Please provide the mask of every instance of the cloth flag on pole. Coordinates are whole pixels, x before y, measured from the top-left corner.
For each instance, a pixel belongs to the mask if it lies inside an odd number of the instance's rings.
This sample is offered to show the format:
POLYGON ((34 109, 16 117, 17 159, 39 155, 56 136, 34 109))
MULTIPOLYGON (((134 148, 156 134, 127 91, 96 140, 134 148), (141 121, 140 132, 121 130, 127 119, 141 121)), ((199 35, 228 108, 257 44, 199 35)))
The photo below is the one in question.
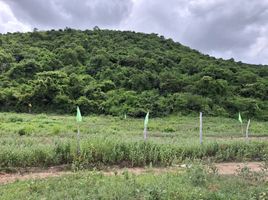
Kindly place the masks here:
POLYGON ((148 123, 149 119, 149 113, 148 111, 145 117, 144 123, 144 127, 147 128, 148 123))
POLYGON ((238 119, 241 124, 243 123, 242 120, 240 112, 239 113, 238 119))
POLYGON ((76 121, 78 122, 82 122, 82 118, 80 110, 78 106, 77 105, 77 110, 76 121))

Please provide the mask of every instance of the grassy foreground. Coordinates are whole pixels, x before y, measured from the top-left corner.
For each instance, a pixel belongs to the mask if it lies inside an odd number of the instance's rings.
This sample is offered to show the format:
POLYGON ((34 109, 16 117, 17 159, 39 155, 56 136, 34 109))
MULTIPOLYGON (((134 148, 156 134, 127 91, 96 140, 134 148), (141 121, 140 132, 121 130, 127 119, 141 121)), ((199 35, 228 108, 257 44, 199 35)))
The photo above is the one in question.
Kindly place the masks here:
POLYGON ((135 175, 125 171, 123 175, 107 176, 97 172, 82 171, 72 175, 67 175, 62 177, 39 180, 20 181, 10 184, 0 186, 0 195, 2 200, 29 199, 118 199, 176 199, 189 199, 218 200, 233 199, 235 200, 242 199, 246 200, 251 199, 268 199, 268 183, 260 179, 254 179, 246 174, 237 177, 219 176, 215 174, 206 172, 201 166, 195 166, 186 172, 177 172, 160 174, 156 175, 149 172, 142 175, 135 175))
POLYGON ((78 158, 76 154, 76 128, 75 117, 71 116, 58 116, 41 114, 39 115, 7 113, 0 113, 0 169, 16 167, 47 166, 62 164, 73 164, 79 167, 90 167, 98 165, 107 165, 144 166, 149 164, 158 165, 169 165, 187 159, 193 159, 198 158, 202 159, 210 157, 217 161, 266 160, 268 155, 268 140, 264 137, 268 136, 268 123, 252 121, 250 132, 251 140, 247 142, 241 132, 241 128, 239 123, 236 119, 204 117, 204 145, 199 145, 199 138, 198 117, 171 116, 171 117, 150 119, 149 124, 149 136, 148 141, 143 142, 143 119, 135 119, 129 118, 125 119, 117 117, 101 116, 85 117, 81 125, 81 154, 78 158))

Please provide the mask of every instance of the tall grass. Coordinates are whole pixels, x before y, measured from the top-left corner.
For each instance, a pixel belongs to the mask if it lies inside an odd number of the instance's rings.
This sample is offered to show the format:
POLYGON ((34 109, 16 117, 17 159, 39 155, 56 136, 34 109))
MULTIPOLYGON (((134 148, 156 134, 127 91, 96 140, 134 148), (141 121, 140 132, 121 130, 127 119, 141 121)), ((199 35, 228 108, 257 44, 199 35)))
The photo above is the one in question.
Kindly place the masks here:
POLYGON ((76 141, 73 139, 60 139, 52 141, 48 144, 44 144, 30 138, 26 138, 18 140, 7 139, 0 142, 0 168, 17 167, 49 166, 63 164, 69 164, 77 162, 84 167, 90 167, 102 165, 142 166, 149 165, 167 166, 188 159, 202 159, 211 158, 217 161, 231 161, 254 160, 263 160, 268 154, 268 147, 267 142, 251 142, 247 143, 243 142, 213 143, 204 143, 203 145, 195 144, 161 144, 150 141, 145 142, 141 141, 134 142, 108 138, 94 137, 96 138, 85 139, 81 141, 81 153, 79 157, 76 153, 76 141))

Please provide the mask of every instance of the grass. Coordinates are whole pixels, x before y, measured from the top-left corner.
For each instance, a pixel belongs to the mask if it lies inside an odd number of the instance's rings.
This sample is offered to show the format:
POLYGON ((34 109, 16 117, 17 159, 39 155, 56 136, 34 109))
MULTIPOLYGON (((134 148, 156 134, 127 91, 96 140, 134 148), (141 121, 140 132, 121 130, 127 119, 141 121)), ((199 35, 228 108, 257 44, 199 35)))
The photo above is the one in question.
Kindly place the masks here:
MULTIPOLYGON (((149 120, 149 136, 148 141, 143 142, 143 119, 122 118, 107 116, 98 116, 84 117, 83 121, 80 125, 81 131, 81 145, 82 151, 79 157, 76 153, 76 132, 77 126, 74 116, 58 116, 41 114, 37 115, 27 114, 5 113, 0 113, 0 168, 3 169, 15 167, 48 166, 62 164, 68 164, 75 163, 82 167, 89 167, 103 165, 123 164, 129 166, 143 166, 151 163, 155 165, 170 165, 187 159, 204 158, 212 157, 216 161, 264 160, 268 155, 268 140, 255 138, 248 142, 243 139, 238 120, 225 118, 204 117, 204 144, 200 146, 199 141, 198 117, 173 116, 164 118, 154 118, 149 120)), ((268 122, 253 122, 250 131, 250 136, 255 136, 268 137, 268 122)))
MULTIPOLYGON (((29 135, 33 137, 39 137, 43 136, 50 137, 58 136, 63 137, 72 137, 77 129, 75 118, 74 116, 60 116, 40 114, 38 115, 25 114, 7 113, 0 113, 0 136, 7 136, 19 134, 20 129, 25 131, 25 135, 29 135)), ((143 119, 127 118, 125 121, 123 118, 107 116, 94 116, 90 117, 84 117, 81 125, 81 130, 82 136, 98 135, 107 136, 116 136, 125 139, 142 139, 143 125, 143 119)), ((149 119, 149 136, 155 141, 159 137, 169 143, 171 141, 178 140, 182 138, 198 137, 199 129, 199 125, 198 116, 194 117, 178 116, 169 116, 171 117, 149 119)), ((241 130, 240 123, 235 119, 212 117, 204 117, 203 122, 204 137, 243 137, 241 130)), ((253 120, 250 127, 250 136, 268 136, 268 123, 255 121, 253 120)), ((246 125, 244 123, 244 131, 246 125)))
POLYGON ((1 141, 0 152, 0 167, 3 169, 17 167, 49 166, 63 164, 70 164, 74 163, 84 168, 106 165, 143 166, 151 164, 165 166, 179 163, 186 159, 204 159, 210 157, 217 161, 238 161, 263 160, 267 158, 268 152, 268 146, 266 142, 255 142, 247 143, 243 142, 215 143, 207 143, 201 146, 198 144, 165 144, 161 144, 148 141, 149 142, 128 142, 117 139, 105 138, 98 138, 83 139, 81 143, 81 152, 80 156, 77 156, 76 151, 76 142, 73 140, 69 140, 65 139, 60 141, 56 140, 54 143, 50 143, 46 145, 31 138, 25 138, 13 141, 12 139, 1 141))
POLYGON ((267 179, 261 175, 254 175, 246 169, 238 176, 221 176, 209 173, 200 165, 195 165, 191 168, 183 172, 171 172, 156 175, 149 171, 142 175, 133 175, 126 171, 123 175, 105 176, 100 172, 84 170, 90 168, 100 168, 113 165, 132 167, 133 166, 166 166, 197 159, 208 159, 216 162, 227 161, 239 161, 268 160, 268 123, 253 120, 250 129, 250 141, 244 140, 238 120, 218 117, 204 117, 203 132, 204 137, 203 144, 199 145, 199 130, 198 117, 173 116, 162 118, 154 118, 149 120, 149 136, 147 141, 143 142, 143 119, 137 119, 106 116, 95 116, 85 117, 80 125, 81 133, 81 153, 77 156, 76 130, 77 126, 74 116, 61 116, 40 114, 36 115, 30 114, 0 113, 0 171, 8 171, 22 167, 42 167, 65 164, 73 169, 78 171, 74 174, 61 177, 38 180, 19 181, 9 184, 0 186, 0 199, 7 200, 12 199, 208 199, 268 199, 268 183, 263 180, 267 179))
POLYGON ((20 181, 10 184, 0 186, 0 195, 2 200, 31 199, 120 199, 204 199, 208 200, 223 199, 268 199, 267 182, 261 181, 255 181, 249 180, 244 177, 220 176, 206 172, 202 167, 196 165, 185 172, 164 173, 156 175, 149 172, 142 175, 135 175, 125 171, 123 175, 105 176, 101 173, 93 171, 83 171, 70 175, 66 175, 62 177, 52 178, 41 180, 36 180, 20 181))

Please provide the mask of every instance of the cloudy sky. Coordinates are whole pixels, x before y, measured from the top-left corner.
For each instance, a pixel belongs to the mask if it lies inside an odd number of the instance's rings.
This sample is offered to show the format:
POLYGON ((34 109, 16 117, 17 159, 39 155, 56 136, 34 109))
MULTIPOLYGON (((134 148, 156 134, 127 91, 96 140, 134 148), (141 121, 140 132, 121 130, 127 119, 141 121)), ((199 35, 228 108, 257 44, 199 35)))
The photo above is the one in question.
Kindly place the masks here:
POLYGON ((158 33, 204 53, 212 55, 216 57, 222 57, 227 59, 233 57, 235 60, 249 63, 262 64, 268 64, 268 0, 0 0, 0 33, 20 31, 31 31, 35 27, 40 30, 55 29, 68 27, 80 29, 91 29, 96 25, 102 28, 125 30, 132 30, 140 32, 153 33, 158 33))

